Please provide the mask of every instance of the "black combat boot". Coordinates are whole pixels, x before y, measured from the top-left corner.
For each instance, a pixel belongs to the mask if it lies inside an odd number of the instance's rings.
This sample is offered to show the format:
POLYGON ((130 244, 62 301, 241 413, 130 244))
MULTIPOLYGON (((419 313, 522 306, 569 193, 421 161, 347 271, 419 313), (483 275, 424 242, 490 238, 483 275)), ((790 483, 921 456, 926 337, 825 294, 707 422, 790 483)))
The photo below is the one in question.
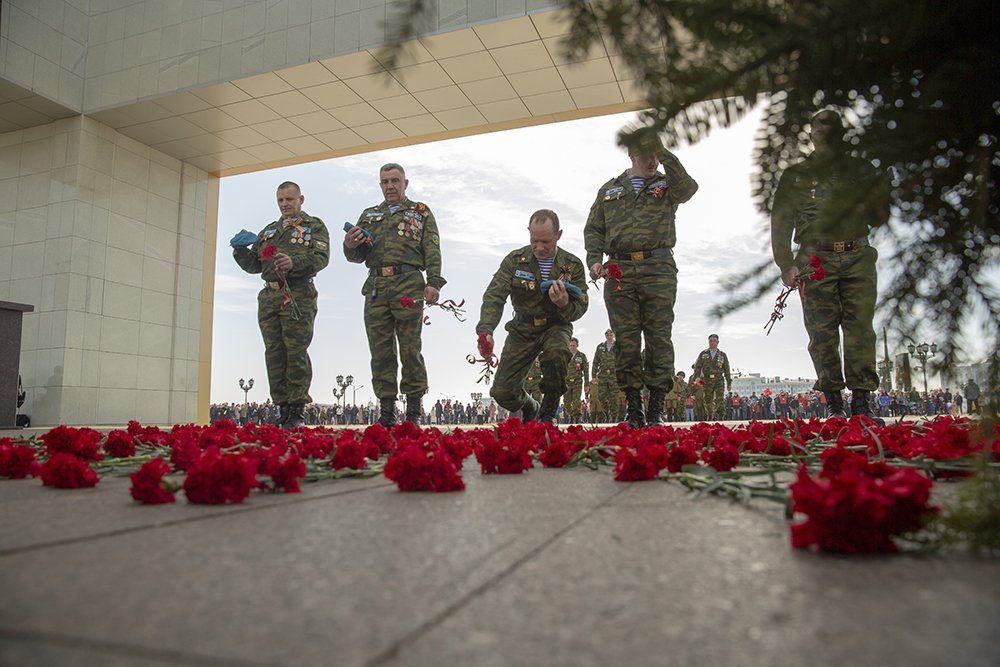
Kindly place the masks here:
POLYGON ((666 390, 660 389, 651 389, 649 395, 649 405, 646 417, 646 426, 659 426, 667 424, 663 416, 665 406, 666 390))
POLYGON ((544 394, 540 407, 537 419, 540 422, 552 424, 555 420, 556 413, 558 409, 560 399, 560 395, 556 394, 544 394))
POLYGON ((287 420, 289 412, 289 406, 286 404, 282 404, 278 406, 278 413, 276 417, 274 422, 273 422, 275 426, 282 427, 287 420))
POLYGON ((637 388, 624 390, 626 401, 626 415, 625 421, 632 429, 642 429, 645 425, 645 416, 642 399, 641 390, 637 388))
POLYGON ((541 407, 539 403, 532 397, 528 394, 527 398, 521 408, 521 419, 523 423, 527 423, 536 419, 541 407))
POLYGON ((377 422, 386 428, 392 427, 396 422, 395 403, 395 399, 391 398, 382 398, 380 401, 380 413, 377 422))
POLYGON ((884 420, 873 412, 870 402, 870 391, 866 390, 853 390, 850 406, 852 416, 856 416, 861 415, 867 418, 879 426, 885 426, 884 420))
POLYGON ((304 414, 304 406, 300 405, 289 405, 286 412, 287 416, 281 427, 288 431, 305 425, 304 414))
POLYGON ((405 420, 419 426, 422 411, 421 396, 419 395, 409 395, 407 399, 405 416, 405 420))
POLYGON ((823 392, 827 400, 828 418, 846 418, 847 417, 841 391, 825 391, 823 392))

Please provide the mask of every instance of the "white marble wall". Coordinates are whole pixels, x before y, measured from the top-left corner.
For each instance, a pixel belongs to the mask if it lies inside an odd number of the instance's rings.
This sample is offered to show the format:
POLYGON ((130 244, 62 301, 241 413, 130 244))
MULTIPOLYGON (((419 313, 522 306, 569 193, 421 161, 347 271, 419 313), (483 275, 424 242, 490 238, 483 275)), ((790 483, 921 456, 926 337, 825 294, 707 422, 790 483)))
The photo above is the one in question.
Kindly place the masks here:
MULTIPOLYGON (((385 21, 391 19, 398 3, 391 0, 5 0, 0 35, 0 75, 77 110, 89 112, 177 91, 250 76, 382 45, 386 40, 385 21)), ((425 27, 428 34, 456 29, 483 22, 551 8, 560 4, 553 0, 438 0, 436 10, 425 27)))
POLYGON ((35 305, 35 312, 25 316, 20 369, 29 400, 24 409, 36 424, 124 423, 131 418, 150 423, 189 422, 197 417, 200 330, 209 176, 202 171, 141 144, 91 119, 80 117, 0 135, 0 299, 35 305))
POLYGON ((3 0, 0 4, 0 73, 3 77, 28 89, 75 110, 82 110, 89 20, 88 11, 89 0, 3 0))

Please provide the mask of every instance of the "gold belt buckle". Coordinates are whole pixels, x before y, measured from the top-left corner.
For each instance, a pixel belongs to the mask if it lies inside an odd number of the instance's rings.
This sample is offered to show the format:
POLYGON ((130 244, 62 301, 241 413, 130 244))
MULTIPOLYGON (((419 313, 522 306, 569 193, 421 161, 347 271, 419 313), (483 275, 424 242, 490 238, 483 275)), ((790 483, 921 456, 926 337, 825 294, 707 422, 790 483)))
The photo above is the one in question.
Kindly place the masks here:
POLYGON ((381 273, 383 277, 392 277, 395 273, 395 267, 391 266, 382 266, 381 269, 381 273))
POLYGON ((833 247, 834 252, 844 252, 846 248, 846 242, 841 241, 839 242, 834 242, 833 247))
POLYGON ((542 326, 546 324, 547 322, 547 318, 534 318, 534 326, 542 326))
POLYGON ((279 289, 279 284, 278 282, 274 282, 268 281, 267 283, 268 287, 275 290, 279 289))
POLYGON ((630 251, 629 256, 632 261, 640 261, 644 259, 644 251, 636 251, 631 253, 630 251))

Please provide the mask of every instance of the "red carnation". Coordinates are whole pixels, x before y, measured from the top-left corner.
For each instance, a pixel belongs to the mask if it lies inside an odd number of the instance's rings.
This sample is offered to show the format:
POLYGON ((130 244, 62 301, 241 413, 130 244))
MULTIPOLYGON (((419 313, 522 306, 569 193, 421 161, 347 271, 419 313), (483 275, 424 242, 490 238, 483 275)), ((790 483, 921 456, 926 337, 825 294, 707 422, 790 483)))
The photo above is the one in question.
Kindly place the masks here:
POLYGON ((60 425, 54 428, 40 437, 50 454, 63 453, 71 454, 85 460, 101 460, 105 457, 99 450, 99 446, 102 436, 98 431, 87 428, 74 428, 60 425))
POLYGON ((88 462, 72 454, 63 452, 54 454, 43 465, 40 472, 43 485, 58 488, 89 488, 95 486, 99 480, 98 475, 90 467, 88 462))
POLYGON ((625 446, 619 447, 615 454, 615 467, 614 472, 616 481, 643 481, 655 479, 667 461, 667 453, 663 446, 640 445, 634 448, 625 446))
POLYGON ((114 430, 109 433, 106 441, 104 445, 104 450, 113 458, 123 458, 135 456, 136 450, 135 441, 133 435, 127 431, 118 430, 114 430))
POLYGON ((277 447, 270 450, 269 454, 263 461, 264 473, 272 477, 274 489, 280 489, 287 493, 301 493, 299 479, 306 476, 306 466, 295 451, 288 453, 283 460, 280 455, 288 451, 283 447, 277 447))
POLYGON ((12 438, 2 438, 0 442, 0 477, 7 477, 13 479, 22 479, 29 475, 36 476, 40 470, 40 466, 35 460, 35 450, 29 445, 15 445, 12 438))
POLYGON ((138 471, 132 474, 130 478, 132 484, 130 491, 133 499, 143 504, 159 504, 172 503, 176 501, 174 492, 176 488, 168 481, 165 485, 163 477, 170 473, 170 467, 162 457, 158 457, 141 465, 138 471))
POLYGON ((667 457, 666 467, 669 472, 674 473, 680 472, 684 465, 696 464, 698 460, 698 453, 696 449, 688 445, 677 445, 670 448, 667 457))
POLYGON ((485 359, 489 359, 494 353, 494 343, 489 338, 489 332, 482 332, 478 335, 477 344, 478 350, 481 356, 485 359))
POLYGON ((210 504, 241 503, 257 485, 256 472, 256 461, 240 453, 221 454, 217 447, 211 445, 189 469, 184 484, 185 493, 189 502, 200 504, 210 504))
POLYGON ((813 280, 820 281, 825 278, 825 271, 823 267, 819 267, 814 270, 810 276, 813 280))
POLYGON ((740 456, 738 449, 731 445, 716 445, 710 452, 702 452, 703 460, 711 467, 720 472, 728 471, 733 469, 739 464, 740 456))
POLYGON ((377 459, 381 449, 370 440, 366 443, 365 438, 358 438, 356 431, 346 430, 337 438, 335 452, 331 462, 331 467, 336 470, 348 468, 358 470, 363 469, 366 465, 368 458, 377 459))
POLYGON ((401 491, 416 491, 447 492, 464 490, 465 485, 450 457, 440 448, 434 445, 414 443, 399 447, 386 461, 384 472, 385 477, 395 482, 401 491))
POLYGON ((807 548, 814 545, 821 551, 845 553, 894 553, 897 549, 891 537, 920 528, 928 517, 939 509, 928 505, 932 481, 912 468, 895 470, 885 477, 874 477, 852 466, 829 480, 818 480, 811 477, 803 464, 796 480, 790 487, 794 512, 805 515, 806 519, 791 526, 792 547, 807 548))
POLYGON ((814 268, 820 268, 823 263, 822 258, 815 254, 812 254, 808 260, 808 264, 814 268))
POLYGON ((267 246, 263 247, 260 254, 262 259, 268 261, 273 259, 277 251, 277 246, 272 244, 267 246))
POLYGON ((623 275, 622 271, 620 267, 617 263, 608 263, 606 266, 606 274, 609 279, 617 280, 621 279, 623 275))
POLYGON ((362 437, 362 442, 367 448, 370 444, 376 446, 381 454, 390 452, 395 447, 395 443, 387 430, 383 425, 377 423, 371 425, 366 428, 362 437))
POLYGON ((400 305, 405 308, 411 308, 415 306, 416 302, 411 297, 407 296, 403 296, 400 300, 400 305))

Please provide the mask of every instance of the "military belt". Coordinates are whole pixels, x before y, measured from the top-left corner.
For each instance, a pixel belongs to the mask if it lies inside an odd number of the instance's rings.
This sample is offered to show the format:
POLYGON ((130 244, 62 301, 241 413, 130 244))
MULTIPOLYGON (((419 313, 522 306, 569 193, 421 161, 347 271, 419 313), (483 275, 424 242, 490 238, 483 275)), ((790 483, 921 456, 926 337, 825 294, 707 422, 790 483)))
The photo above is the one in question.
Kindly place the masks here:
POLYGON ((514 318, 522 322, 528 323, 532 323, 534 327, 539 327, 544 326, 548 324, 549 320, 548 318, 540 318, 531 316, 521 315, 516 315, 514 318))
POLYGON ((839 241, 831 243, 825 243, 809 244, 808 248, 825 252, 835 252, 837 253, 853 251, 870 245, 869 241, 867 237, 863 237, 857 239, 845 241, 839 241))
MULTIPOLYGON (((296 287, 314 283, 312 277, 307 279, 287 280, 287 285, 291 287, 296 287)), ((278 290, 283 288, 283 283, 276 281, 265 281, 265 286, 273 290, 278 290)))
POLYGON ((614 253, 610 254, 610 258, 619 261, 639 261, 653 257, 657 257, 672 256, 672 248, 658 248, 650 250, 643 250, 621 253, 614 253))
POLYGON ((386 265, 375 267, 370 269, 370 277, 391 277, 414 271, 421 271, 420 267, 408 264, 401 264, 399 265, 386 265))

